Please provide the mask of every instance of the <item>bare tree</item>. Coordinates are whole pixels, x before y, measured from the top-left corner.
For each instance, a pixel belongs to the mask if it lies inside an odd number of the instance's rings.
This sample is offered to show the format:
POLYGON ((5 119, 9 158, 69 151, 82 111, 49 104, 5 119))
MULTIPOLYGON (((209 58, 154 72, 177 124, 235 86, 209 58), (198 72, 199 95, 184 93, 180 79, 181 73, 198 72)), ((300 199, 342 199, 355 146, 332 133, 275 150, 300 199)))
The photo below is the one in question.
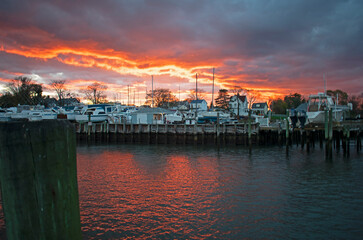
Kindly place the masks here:
POLYGON ((41 103, 42 103, 43 97, 42 95, 43 89, 41 84, 37 84, 33 82, 31 78, 24 76, 21 76, 17 77, 8 85, 9 93, 14 96, 14 104, 24 104, 35 105, 41 103))
POLYGON ((145 104, 147 104, 151 105, 152 101, 152 97, 153 98, 154 104, 156 107, 166 107, 170 106, 175 105, 177 100, 176 96, 172 94, 172 92, 168 89, 157 89, 152 92, 153 91, 149 91, 146 96, 146 100, 145 104))
POLYGON ((66 92, 67 90, 65 86, 65 80, 52 80, 51 83, 51 87, 55 90, 58 97, 58 101, 61 106, 65 105, 64 104, 64 101, 63 101, 66 95, 66 92))
POLYGON ((255 103, 257 99, 258 98, 260 97, 260 93, 254 90, 247 90, 248 99, 249 103, 249 109, 251 109, 254 102, 255 103))
POLYGON ((243 88, 238 86, 234 86, 233 89, 230 89, 230 93, 231 92, 235 95, 239 94, 240 95, 247 95, 247 90, 243 88))
MULTIPOLYGON (((191 89, 190 92, 185 100, 189 102, 193 100, 196 100, 196 91, 195 89, 191 89)), ((199 101, 200 100, 204 100, 206 98, 206 94, 208 94, 202 89, 198 89, 197 96, 199 101)))
POLYGON ((106 97, 106 96, 104 93, 104 92, 107 88, 107 86, 101 84, 96 82, 94 82, 94 83, 87 87, 87 89, 83 91, 83 92, 88 100, 92 101, 93 104, 98 104, 104 101, 106 97))

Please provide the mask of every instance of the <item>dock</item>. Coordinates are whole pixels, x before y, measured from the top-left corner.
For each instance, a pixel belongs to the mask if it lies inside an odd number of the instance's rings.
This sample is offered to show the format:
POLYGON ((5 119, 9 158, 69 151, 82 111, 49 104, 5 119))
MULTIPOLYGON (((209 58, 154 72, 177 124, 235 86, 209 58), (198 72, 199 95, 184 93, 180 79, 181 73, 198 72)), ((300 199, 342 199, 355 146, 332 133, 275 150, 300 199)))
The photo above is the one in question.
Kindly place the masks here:
POLYGON ((325 124, 308 124, 303 129, 299 128, 292 129, 287 121, 273 126, 261 126, 257 123, 247 123, 249 122, 229 124, 225 123, 221 124, 148 124, 133 124, 129 123, 113 124, 105 122, 101 123, 74 123, 76 130, 78 140, 116 142, 136 143, 179 144, 215 144, 244 145, 248 146, 255 145, 283 145, 290 146, 294 144, 300 145, 308 151, 318 143, 322 148, 323 144, 331 142, 334 149, 338 149, 342 148, 344 152, 349 152, 349 143, 354 142, 356 145, 357 151, 361 151, 361 139, 363 127, 363 120, 357 120, 353 121, 347 121, 330 124, 330 128, 325 124))

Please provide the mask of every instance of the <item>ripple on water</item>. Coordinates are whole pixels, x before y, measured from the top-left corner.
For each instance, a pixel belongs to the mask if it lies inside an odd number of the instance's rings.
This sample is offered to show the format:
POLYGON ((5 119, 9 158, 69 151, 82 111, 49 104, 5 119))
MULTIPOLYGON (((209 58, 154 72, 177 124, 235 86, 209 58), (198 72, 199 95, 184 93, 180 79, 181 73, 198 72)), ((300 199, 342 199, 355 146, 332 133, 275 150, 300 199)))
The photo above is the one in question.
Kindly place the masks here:
MULTIPOLYGON (((352 153, 350 159, 346 159, 340 154, 334 154, 333 162, 325 162, 323 149, 316 148, 307 153, 299 147, 292 147, 287 156, 284 148, 274 147, 254 148, 251 155, 242 147, 225 147, 217 148, 202 146, 168 145, 102 145, 100 146, 81 146, 77 147, 78 176, 82 230, 86 239, 133 239, 137 238, 164 239, 333 239, 360 239, 363 234, 363 186, 363 162, 361 157, 352 153)), ((0 205, 0 239, 4 233, 4 221, 0 205)))

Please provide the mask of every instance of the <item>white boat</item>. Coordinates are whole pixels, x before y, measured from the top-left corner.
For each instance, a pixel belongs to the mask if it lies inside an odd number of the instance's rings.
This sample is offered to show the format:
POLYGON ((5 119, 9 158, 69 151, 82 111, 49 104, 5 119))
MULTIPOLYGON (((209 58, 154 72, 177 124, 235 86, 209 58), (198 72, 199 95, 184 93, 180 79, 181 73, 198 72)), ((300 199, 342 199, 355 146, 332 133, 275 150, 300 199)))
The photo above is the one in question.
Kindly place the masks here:
POLYGON ((341 121, 343 120, 344 112, 348 112, 351 108, 351 104, 345 105, 337 105, 333 98, 333 97, 330 96, 324 93, 317 93, 319 94, 310 95, 309 97, 307 111, 306 113, 308 122, 311 123, 321 123, 325 122, 325 110, 329 110, 331 109, 333 113, 333 121, 341 121))
POLYGON ((25 119, 29 119, 29 114, 33 111, 31 110, 23 110, 20 112, 15 112, 11 114, 11 119, 14 120, 25 119))
POLYGON ((182 123, 183 121, 184 116, 183 115, 180 111, 175 111, 174 113, 168 114, 165 115, 165 119, 167 123, 182 123))
MULTIPOLYGON (((9 108, 10 109, 0 109, 0 122, 6 122, 11 120, 11 116, 14 112, 14 110, 9 108)), ((16 113, 16 109, 15 107, 15 111, 16 113)))
POLYGON ((107 120, 108 116, 105 112, 105 110, 101 107, 90 107, 92 108, 88 108, 84 113, 76 114, 75 117, 75 121, 80 122, 102 122, 107 120))

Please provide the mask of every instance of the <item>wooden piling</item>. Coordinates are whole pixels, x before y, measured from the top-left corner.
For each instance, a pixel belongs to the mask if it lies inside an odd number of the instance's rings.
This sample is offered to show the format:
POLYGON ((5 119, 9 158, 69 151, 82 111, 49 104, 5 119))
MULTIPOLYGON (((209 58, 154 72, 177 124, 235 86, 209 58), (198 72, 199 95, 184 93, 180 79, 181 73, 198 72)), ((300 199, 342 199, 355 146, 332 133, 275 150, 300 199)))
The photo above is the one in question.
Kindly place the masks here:
POLYGON ((248 115, 248 139, 249 151, 251 154, 252 148, 252 140, 251 125, 251 111, 249 108, 248 115))
POLYGON ((290 145, 289 144, 289 112, 290 111, 286 110, 286 146, 290 145))
POLYGON ((304 129, 304 133, 306 136, 306 151, 309 152, 310 152, 310 140, 311 136, 310 135, 310 131, 305 131, 304 129))
POLYGON ((7 239, 81 239, 81 232, 78 195, 76 161, 76 140, 74 127, 67 121, 55 120, 36 122, 9 122, 0 124, 0 180, 7 235, 7 239))

